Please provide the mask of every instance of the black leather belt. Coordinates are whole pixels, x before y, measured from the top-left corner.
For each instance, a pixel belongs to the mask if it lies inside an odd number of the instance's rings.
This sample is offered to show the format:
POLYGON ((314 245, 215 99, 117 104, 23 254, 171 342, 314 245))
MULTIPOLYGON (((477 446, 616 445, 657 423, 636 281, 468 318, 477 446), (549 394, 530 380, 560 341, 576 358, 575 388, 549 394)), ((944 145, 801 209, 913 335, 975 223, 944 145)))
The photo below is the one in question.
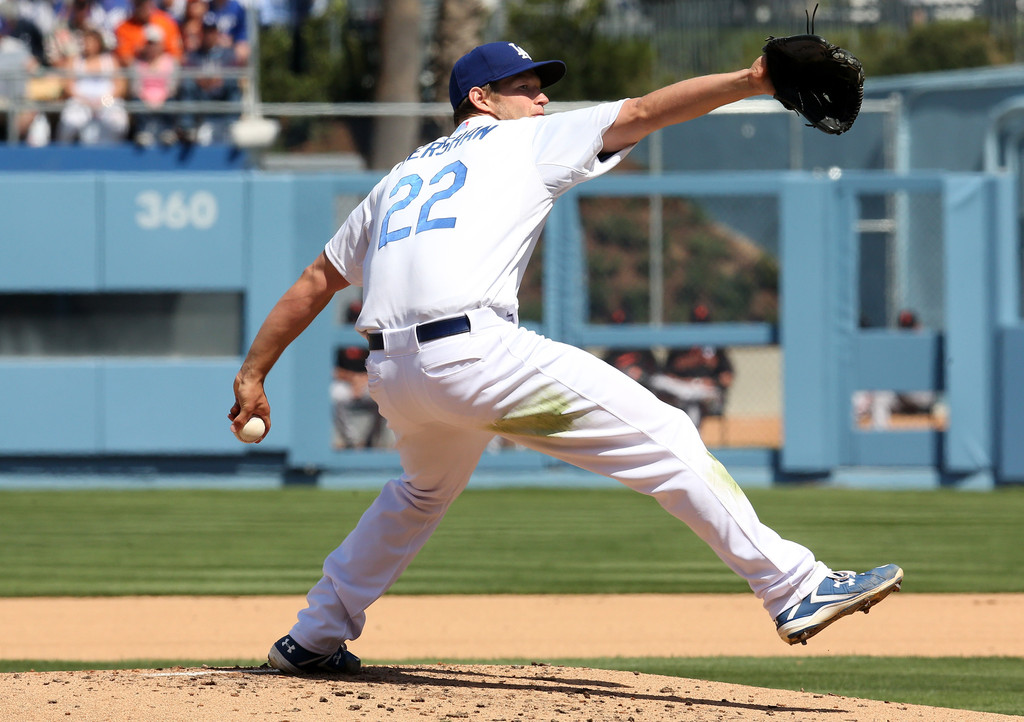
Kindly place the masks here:
MULTIPOLYGON (((458 317, 443 319, 436 321, 423 323, 416 326, 415 331, 418 342, 423 343, 451 336, 470 332, 470 323, 466 314, 458 317)), ((370 350, 384 350, 383 332, 368 332, 367 337, 370 350)))

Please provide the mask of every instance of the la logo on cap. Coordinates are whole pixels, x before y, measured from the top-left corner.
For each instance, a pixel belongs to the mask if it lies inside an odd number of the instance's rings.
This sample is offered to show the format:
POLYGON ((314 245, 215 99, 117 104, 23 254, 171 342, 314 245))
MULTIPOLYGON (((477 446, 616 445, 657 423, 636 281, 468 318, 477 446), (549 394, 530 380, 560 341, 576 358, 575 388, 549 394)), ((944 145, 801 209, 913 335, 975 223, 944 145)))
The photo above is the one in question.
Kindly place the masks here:
POLYGON ((519 54, 519 56, 526 60, 532 60, 531 56, 523 49, 515 43, 509 43, 509 46, 512 48, 519 54))

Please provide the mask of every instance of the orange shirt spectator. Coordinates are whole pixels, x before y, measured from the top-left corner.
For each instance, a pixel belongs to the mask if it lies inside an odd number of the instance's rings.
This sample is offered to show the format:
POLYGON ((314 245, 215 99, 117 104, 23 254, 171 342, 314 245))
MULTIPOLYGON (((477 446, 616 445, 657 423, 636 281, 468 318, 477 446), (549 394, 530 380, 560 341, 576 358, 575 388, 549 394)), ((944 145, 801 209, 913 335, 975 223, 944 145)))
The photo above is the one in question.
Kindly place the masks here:
POLYGON ((160 27, 164 34, 163 50, 179 62, 184 58, 183 46, 181 34, 176 21, 169 14, 155 7, 154 0, 132 0, 133 12, 115 31, 117 43, 116 54, 122 65, 127 67, 132 64, 138 53, 146 45, 145 28, 151 24, 160 27))

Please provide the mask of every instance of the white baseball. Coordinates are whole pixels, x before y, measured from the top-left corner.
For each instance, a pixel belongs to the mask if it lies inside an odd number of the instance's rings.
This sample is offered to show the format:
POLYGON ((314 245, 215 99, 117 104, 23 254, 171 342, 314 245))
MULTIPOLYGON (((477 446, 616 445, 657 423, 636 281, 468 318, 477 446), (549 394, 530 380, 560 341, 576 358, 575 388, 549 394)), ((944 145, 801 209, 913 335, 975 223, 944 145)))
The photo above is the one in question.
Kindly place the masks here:
POLYGON ((241 441, 245 443, 252 443, 260 439, 264 434, 266 429, 265 424, 262 418, 254 415, 235 435, 241 441))

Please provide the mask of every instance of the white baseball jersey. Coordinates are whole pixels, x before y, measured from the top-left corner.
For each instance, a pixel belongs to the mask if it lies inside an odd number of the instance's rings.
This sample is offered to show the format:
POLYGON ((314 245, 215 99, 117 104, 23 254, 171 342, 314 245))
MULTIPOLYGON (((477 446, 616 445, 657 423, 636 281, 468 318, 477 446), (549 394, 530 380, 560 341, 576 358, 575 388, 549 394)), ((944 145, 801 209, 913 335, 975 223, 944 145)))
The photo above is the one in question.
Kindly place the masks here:
POLYGON ((486 306, 512 313, 518 309, 517 293, 527 265, 554 200, 572 185, 600 175, 616 165, 629 149, 600 158, 603 132, 616 120, 621 101, 548 116, 499 121, 489 116, 475 116, 464 122, 450 135, 420 147, 399 164, 371 191, 326 246, 326 255, 351 284, 365 286, 363 310, 355 326, 359 331, 400 328, 486 306))

